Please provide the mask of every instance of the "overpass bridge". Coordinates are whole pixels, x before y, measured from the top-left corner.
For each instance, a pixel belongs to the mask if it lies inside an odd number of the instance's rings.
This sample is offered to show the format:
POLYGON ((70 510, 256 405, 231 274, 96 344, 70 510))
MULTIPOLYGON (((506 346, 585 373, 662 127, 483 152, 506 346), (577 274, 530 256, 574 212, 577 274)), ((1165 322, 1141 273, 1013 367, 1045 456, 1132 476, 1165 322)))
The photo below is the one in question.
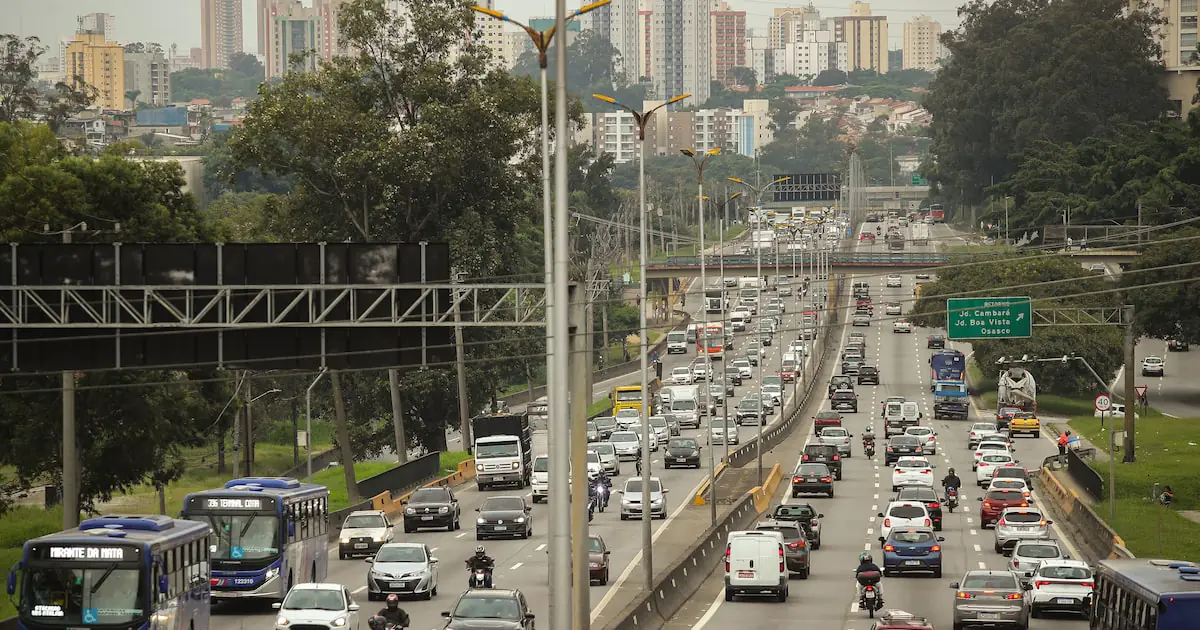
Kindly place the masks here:
MULTIPOLYGON (((902 252, 887 253, 831 252, 826 255, 835 272, 855 274, 899 273, 934 269, 938 267, 979 261, 981 257, 977 254, 902 252)), ((648 265, 648 279, 694 277, 700 276, 700 260, 698 256, 672 256, 663 261, 656 261, 648 265)), ((706 273, 714 277, 721 273, 722 265, 726 275, 754 275, 760 259, 755 255, 717 255, 704 257, 706 273)), ((1045 254, 1071 257, 1082 264, 1108 264, 1127 265, 1139 255, 1138 251, 1092 250, 1049 252, 1045 254)), ((781 270, 808 263, 813 259, 810 252, 765 254, 761 256, 762 269, 774 268, 777 264, 781 270)))

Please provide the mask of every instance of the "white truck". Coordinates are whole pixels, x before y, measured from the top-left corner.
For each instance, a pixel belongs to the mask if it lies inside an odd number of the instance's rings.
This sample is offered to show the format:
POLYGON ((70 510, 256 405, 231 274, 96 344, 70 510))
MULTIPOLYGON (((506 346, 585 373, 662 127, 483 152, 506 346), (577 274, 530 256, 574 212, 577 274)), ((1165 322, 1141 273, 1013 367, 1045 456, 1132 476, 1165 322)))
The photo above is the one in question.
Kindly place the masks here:
POLYGON ((998 379, 998 391, 997 402, 998 408, 1009 407, 1016 407, 1026 411, 1036 411, 1036 382, 1032 374, 1024 368, 1010 368, 1001 372, 998 379))
POLYGON ((699 428, 702 409, 699 398, 699 388, 694 386, 670 386, 664 389, 669 391, 669 401, 667 405, 667 414, 672 415, 681 427, 692 428, 699 428))
POLYGON ((909 226, 910 233, 912 244, 915 246, 924 246, 929 244, 929 236, 930 226, 924 223, 915 223, 909 226))
POLYGON ((774 230, 754 230, 750 239, 752 240, 751 248, 752 252, 773 250, 776 235, 774 230))
POLYGON ((672 331, 667 333, 667 353, 672 354, 679 353, 686 354, 688 347, 686 331, 672 331))

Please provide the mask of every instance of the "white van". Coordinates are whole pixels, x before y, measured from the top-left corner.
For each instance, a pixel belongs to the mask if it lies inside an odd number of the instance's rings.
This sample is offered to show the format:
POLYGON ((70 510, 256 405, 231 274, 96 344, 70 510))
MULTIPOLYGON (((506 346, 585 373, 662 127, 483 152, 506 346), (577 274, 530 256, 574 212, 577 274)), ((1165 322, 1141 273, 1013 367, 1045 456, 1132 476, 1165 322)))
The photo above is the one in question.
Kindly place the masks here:
POLYGON ((778 602, 786 602, 788 595, 788 576, 785 566, 785 552, 783 534, 777 531, 736 531, 728 533, 725 559, 725 601, 731 601, 737 595, 773 595, 778 602))
POLYGON ((686 354, 688 346, 687 339, 687 335, 686 331, 670 331, 667 336, 667 354, 682 353, 686 354))
POLYGON ((694 428, 700 428, 700 417, 704 412, 699 400, 699 392, 697 386, 670 386, 671 396, 667 410, 675 419, 681 427, 694 428))
POLYGON ((547 455, 540 455, 534 458, 532 477, 531 479, 532 497, 532 503, 538 503, 546 499, 548 495, 548 461, 549 459, 547 455))

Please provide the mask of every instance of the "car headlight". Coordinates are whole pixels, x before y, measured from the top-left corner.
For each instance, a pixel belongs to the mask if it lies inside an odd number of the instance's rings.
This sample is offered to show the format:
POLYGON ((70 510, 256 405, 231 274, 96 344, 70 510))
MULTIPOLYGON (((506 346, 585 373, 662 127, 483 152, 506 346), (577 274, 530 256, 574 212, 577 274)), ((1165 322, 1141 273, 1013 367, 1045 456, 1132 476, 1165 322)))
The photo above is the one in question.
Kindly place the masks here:
POLYGON ((265 576, 265 580, 269 580, 274 578, 274 577, 278 576, 280 571, 279 568, 271 568, 266 572, 265 576))
POLYGON ((350 538, 348 537, 344 537, 339 541, 343 544, 347 544, 350 543, 350 538))
POLYGON ((623 506, 632 506, 632 501, 631 501, 627 499, 622 499, 622 502, 621 502, 623 506))
POLYGON ((439 508, 439 514, 444 514, 449 513, 449 507, 447 506, 443 506, 439 508))
POLYGON ((276 626, 287 626, 291 623, 286 617, 278 616, 276 622, 276 626))
POLYGON ((512 462, 511 466, 512 470, 518 470, 520 466, 520 462, 512 462))
POLYGON ((385 537, 382 535, 378 535, 380 536, 376 536, 372 539, 377 543, 381 543, 385 542, 385 537))
POLYGON ((347 622, 346 617, 340 617, 336 619, 330 624, 334 627, 342 627, 346 626, 347 622))
POLYGON ((663 501, 662 499, 654 499, 650 502, 653 506, 662 505, 663 501))
POLYGON ((477 464, 476 469, 477 467, 477 471, 481 472, 484 471, 484 465, 482 464, 477 464))
POLYGON ((414 508, 409 507, 405 509, 405 514, 408 515, 413 515, 416 513, 414 508))
POLYGON ((477 524, 482 525, 486 523, 486 521, 484 518, 480 517, 481 518, 477 518, 477 524))

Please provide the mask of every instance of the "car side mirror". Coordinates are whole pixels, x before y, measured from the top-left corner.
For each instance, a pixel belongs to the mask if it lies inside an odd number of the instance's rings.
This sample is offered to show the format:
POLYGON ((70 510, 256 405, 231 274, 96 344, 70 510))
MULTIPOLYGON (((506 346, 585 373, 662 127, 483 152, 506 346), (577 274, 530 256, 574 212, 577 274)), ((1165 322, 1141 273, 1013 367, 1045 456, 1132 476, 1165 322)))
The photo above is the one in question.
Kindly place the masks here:
POLYGON ((880 512, 876 515, 879 517, 884 517, 884 514, 881 512, 880 512))
POLYGON ((937 539, 940 542, 944 542, 946 538, 938 536, 937 539))
POLYGON ((356 603, 352 603, 348 605, 347 610, 350 612, 356 612, 360 610, 360 605, 356 603))
POLYGON ((885 543, 885 537, 881 536, 879 537, 878 538, 879 542, 883 543, 884 541, 885 543))
POLYGON ((609 556, 611 553, 612 552, 607 550, 603 552, 604 557, 605 556, 609 556))
POLYGON ((665 494, 669 493, 670 491, 670 489, 663 489, 662 493, 665 494))
POLYGON ((169 590, 169 576, 165 575, 160 575, 158 581, 158 589, 161 594, 166 594, 169 590))
POLYGON ((525 619, 530 620, 536 619, 534 613, 526 613, 525 615, 525 619))
POLYGON ((441 614, 442 617, 448 618, 451 616, 449 611, 442 611, 441 614))
POLYGON ((1055 522, 1052 520, 1048 520, 1046 521, 1047 525, 1051 525, 1055 522))
POLYGON ((439 559, 436 557, 430 557, 429 559, 429 563, 431 564, 435 564, 439 563, 439 559))
POLYGON ((1022 589, 1028 591, 1033 589, 1033 585, 1029 582, 1025 581, 1026 582, 1022 582, 1022 589))
POLYGON ((374 560, 374 557, 368 557, 364 559, 365 562, 369 564, 373 564, 374 560))
POLYGON ((403 506, 408 504, 408 500, 401 500, 400 503, 403 506))
POLYGON ((983 502, 983 498, 981 497, 977 497, 977 501, 983 502))
POLYGON ((6 591, 9 596, 14 595, 16 591, 16 571, 14 570, 8 574, 6 585, 6 591))
POLYGON ((275 610, 280 610, 283 603, 279 602, 275 602, 271 604, 271 608, 275 610))
POLYGON ((481 511, 481 508, 475 508, 476 513, 481 511))
POLYGON ((960 587, 960 583, 958 582, 953 582, 948 585, 950 589, 958 590, 960 587))

